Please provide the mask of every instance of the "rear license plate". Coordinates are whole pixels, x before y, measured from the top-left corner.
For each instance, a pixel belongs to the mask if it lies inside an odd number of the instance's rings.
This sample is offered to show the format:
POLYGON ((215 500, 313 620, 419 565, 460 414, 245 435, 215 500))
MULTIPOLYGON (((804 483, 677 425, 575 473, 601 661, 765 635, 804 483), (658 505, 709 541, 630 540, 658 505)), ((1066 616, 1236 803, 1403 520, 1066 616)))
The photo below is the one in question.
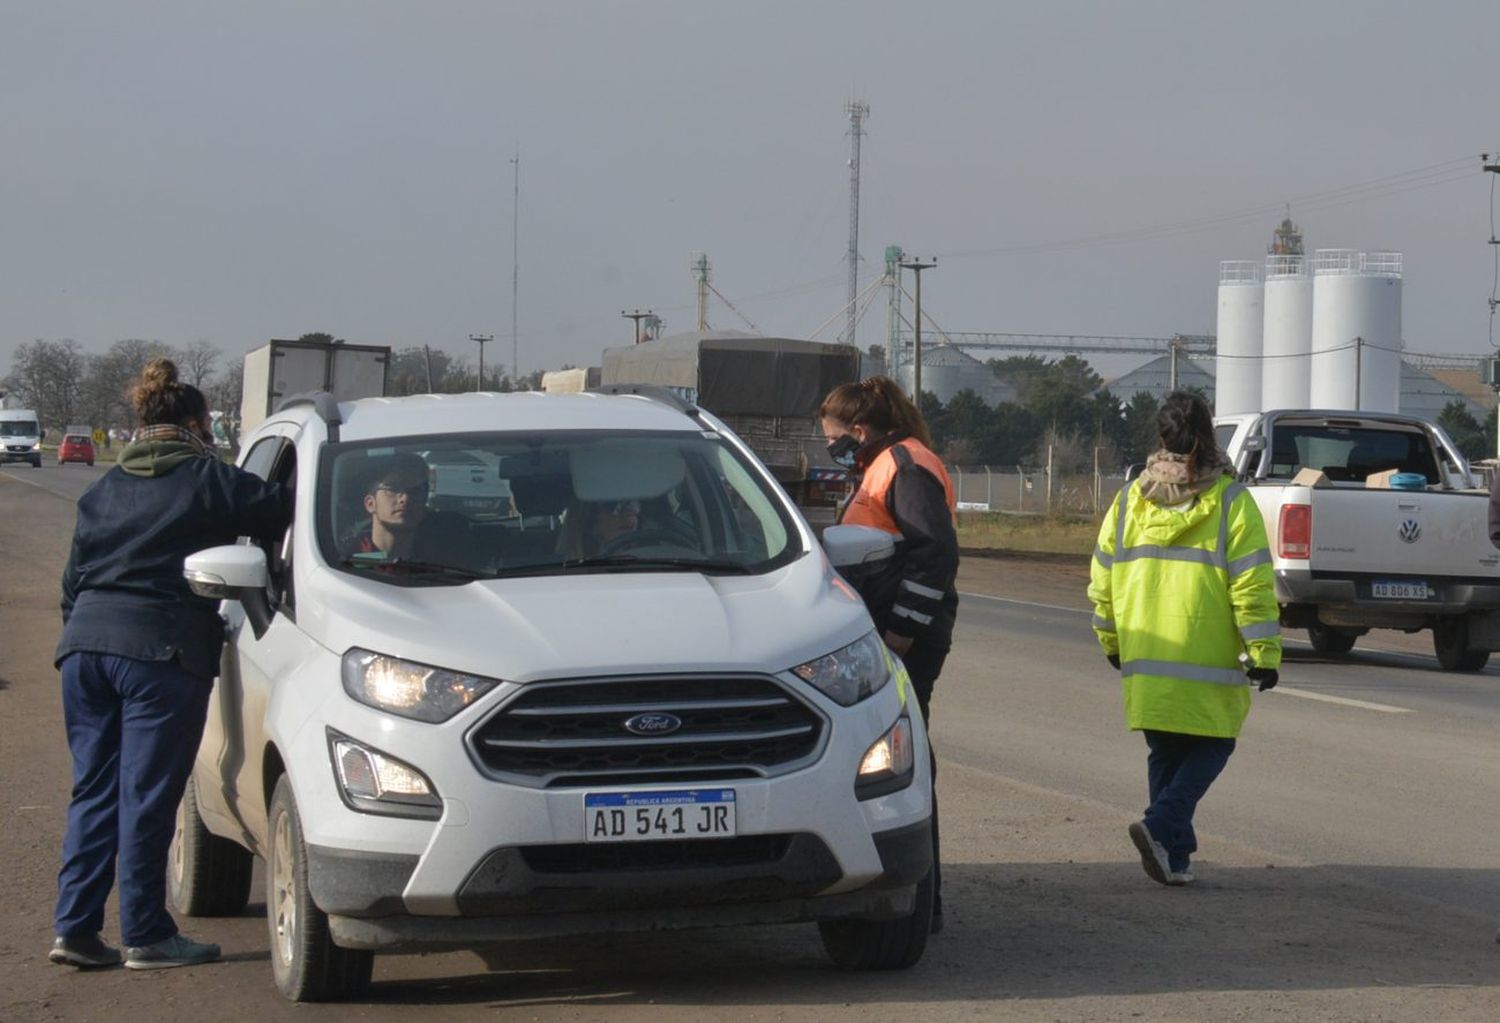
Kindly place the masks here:
POLYGON ((1371 585, 1371 593, 1374 598, 1390 599, 1423 600, 1427 599, 1429 595, 1429 589, 1424 579, 1414 581, 1374 581, 1371 585))
POLYGON ((732 789, 662 791, 586 794, 584 798, 585 820, 585 841, 590 842, 613 842, 732 837, 736 834, 735 793, 732 789))

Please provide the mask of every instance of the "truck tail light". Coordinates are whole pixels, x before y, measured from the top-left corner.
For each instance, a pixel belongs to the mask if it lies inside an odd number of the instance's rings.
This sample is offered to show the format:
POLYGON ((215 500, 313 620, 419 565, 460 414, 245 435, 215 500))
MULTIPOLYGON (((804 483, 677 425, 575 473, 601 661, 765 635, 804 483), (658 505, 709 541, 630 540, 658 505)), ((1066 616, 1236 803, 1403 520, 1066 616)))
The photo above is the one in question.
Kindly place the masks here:
POLYGON ((1286 504, 1280 508, 1278 536, 1278 556, 1284 559, 1308 559, 1310 555, 1311 526, 1312 510, 1309 504, 1286 504))

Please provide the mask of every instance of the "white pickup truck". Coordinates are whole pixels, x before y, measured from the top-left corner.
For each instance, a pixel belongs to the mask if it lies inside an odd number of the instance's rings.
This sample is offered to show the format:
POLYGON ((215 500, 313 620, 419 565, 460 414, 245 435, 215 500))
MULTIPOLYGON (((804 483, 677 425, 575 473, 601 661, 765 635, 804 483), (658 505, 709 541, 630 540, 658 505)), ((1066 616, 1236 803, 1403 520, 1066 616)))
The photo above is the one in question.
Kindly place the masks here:
POLYGON ((1389 413, 1313 410, 1280 410, 1216 418, 1217 439, 1261 509, 1270 541, 1283 627, 1306 628, 1315 651, 1327 654, 1347 654, 1359 636, 1376 627, 1411 632, 1432 628, 1437 659, 1445 670, 1479 671, 1500 644, 1500 552, 1489 542, 1487 494, 1456 447, 1440 428, 1418 417, 1389 413), (1367 486, 1367 479, 1384 482, 1395 469, 1416 489, 1367 486), (1308 473, 1294 482, 1304 468, 1322 473, 1310 485, 1308 473))

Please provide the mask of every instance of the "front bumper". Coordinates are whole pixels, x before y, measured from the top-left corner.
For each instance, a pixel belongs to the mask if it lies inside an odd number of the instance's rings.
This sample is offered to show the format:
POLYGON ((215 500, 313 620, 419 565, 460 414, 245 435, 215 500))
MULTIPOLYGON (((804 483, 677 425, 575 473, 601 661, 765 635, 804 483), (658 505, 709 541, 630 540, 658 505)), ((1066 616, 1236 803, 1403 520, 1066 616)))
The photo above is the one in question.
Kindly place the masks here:
POLYGON ((315 904, 329 914, 336 941, 347 947, 381 949, 460 947, 524 937, 650 928, 781 922, 852 916, 900 916, 910 911, 916 884, 931 866, 930 771, 926 739, 903 679, 853 708, 819 703, 831 723, 816 761, 773 777, 710 782, 534 787, 507 783, 481 774, 466 749, 463 736, 483 711, 437 726, 395 720, 336 693, 311 716, 319 724, 298 730, 289 760, 308 851, 309 883, 315 904), (704 783, 736 791, 736 837, 659 842, 585 843, 585 793, 701 787, 704 783), (441 819, 428 821, 355 812, 340 799, 324 736, 324 725, 406 761, 429 777, 444 803, 441 819), (911 785, 861 802, 853 792, 856 768, 867 747, 904 712, 914 720, 914 766, 911 785))
POLYGON ((853 917, 888 919, 907 915, 913 909, 916 885, 933 866, 930 821, 873 835, 882 865, 882 875, 857 890, 831 895, 816 894, 840 878, 838 863, 826 845, 813 835, 786 836, 783 855, 764 862, 684 869, 549 871, 536 869, 521 848, 496 849, 464 882, 460 894, 462 917, 422 916, 391 910, 389 883, 415 867, 410 857, 359 857, 308 848, 315 901, 328 912, 333 940, 342 947, 386 951, 470 948, 510 940, 573 934, 792 922, 853 917))

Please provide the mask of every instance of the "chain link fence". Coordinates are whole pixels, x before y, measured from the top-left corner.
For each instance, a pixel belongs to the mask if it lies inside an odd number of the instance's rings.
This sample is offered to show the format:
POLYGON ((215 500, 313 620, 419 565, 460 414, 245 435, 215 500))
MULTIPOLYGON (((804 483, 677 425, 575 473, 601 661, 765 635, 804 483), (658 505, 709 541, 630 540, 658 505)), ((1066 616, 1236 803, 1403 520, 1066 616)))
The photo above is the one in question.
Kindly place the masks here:
POLYGON ((1120 471, 1077 474, 1049 473, 1047 466, 948 466, 960 512, 1001 512, 1014 514, 1043 515, 1059 514, 1089 516, 1100 516, 1125 483, 1125 474, 1120 471))

